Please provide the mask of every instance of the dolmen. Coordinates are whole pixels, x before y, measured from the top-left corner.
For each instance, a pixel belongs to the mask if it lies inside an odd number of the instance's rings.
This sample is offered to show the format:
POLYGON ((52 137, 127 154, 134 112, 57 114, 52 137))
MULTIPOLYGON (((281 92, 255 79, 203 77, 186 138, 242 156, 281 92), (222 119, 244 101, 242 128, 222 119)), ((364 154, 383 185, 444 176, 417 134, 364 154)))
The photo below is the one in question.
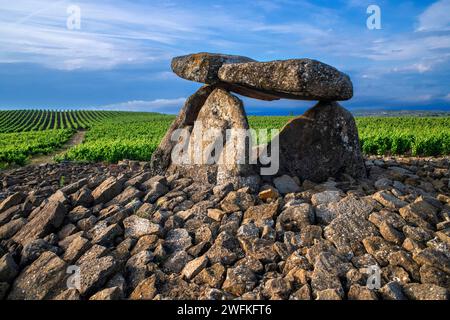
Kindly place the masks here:
POLYGON ((309 59, 296 59, 261 62, 241 56, 206 53, 199 53, 174 58, 171 65, 173 72, 184 79, 205 84, 199 90, 189 97, 153 155, 150 164, 153 174, 178 174, 206 184, 219 185, 231 183, 237 188, 258 186, 260 179, 266 176, 281 176, 286 174, 304 180, 319 182, 346 174, 354 178, 366 178, 366 171, 360 147, 357 129, 353 116, 336 101, 350 100, 353 95, 353 86, 349 76, 324 63, 309 59), (277 133, 268 139, 268 143, 258 146, 254 141, 242 101, 231 92, 243 96, 266 101, 285 99, 319 101, 302 115, 291 120, 277 133))

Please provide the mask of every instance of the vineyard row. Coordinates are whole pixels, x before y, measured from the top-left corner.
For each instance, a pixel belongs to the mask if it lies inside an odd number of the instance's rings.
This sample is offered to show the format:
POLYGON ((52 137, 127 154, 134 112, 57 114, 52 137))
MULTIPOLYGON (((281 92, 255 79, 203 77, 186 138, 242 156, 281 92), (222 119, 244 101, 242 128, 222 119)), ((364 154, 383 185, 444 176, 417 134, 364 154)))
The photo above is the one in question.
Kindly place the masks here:
POLYGON ((101 122, 124 114, 120 112, 108 111, 63 111, 41 110, 8 110, 6 111, 0 111, 0 133, 22 132, 61 129, 71 129, 78 130, 89 129, 93 124, 101 122))

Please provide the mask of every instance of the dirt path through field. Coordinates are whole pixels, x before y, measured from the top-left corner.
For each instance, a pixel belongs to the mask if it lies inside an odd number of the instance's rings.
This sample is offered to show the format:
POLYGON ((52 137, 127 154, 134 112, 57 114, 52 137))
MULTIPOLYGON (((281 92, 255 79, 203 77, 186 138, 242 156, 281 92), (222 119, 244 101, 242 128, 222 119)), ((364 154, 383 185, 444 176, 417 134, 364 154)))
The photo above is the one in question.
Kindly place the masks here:
POLYGON ((86 133, 86 131, 77 131, 69 140, 66 144, 65 144, 59 149, 49 154, 45 155, 39 155, 32 157, 29 163, 33 165, 47 163, 54 163, 53 159, 55 156, 63 153, 74 146, 75 146, 82 143, 86 133))

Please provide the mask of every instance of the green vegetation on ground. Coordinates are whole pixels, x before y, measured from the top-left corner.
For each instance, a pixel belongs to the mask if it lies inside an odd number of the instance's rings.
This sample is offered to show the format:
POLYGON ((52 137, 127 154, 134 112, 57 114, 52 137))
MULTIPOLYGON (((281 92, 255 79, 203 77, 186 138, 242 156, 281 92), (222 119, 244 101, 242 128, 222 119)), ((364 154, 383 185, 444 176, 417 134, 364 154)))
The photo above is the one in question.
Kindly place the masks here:
POLYGON ((0 168, 13 163, 20 165, 24 165, 29 156, 37 154, 47 154, 64 145, 70 138, 73 134, 75 130, 67 129, 61 129, 57 130, 33 131, 28 132, 12 133, 4 133, 0 134, 0 168))
POLYGON ((385 154, 422 156, 429 156, 450 155, 450 117, 362 117, 356 119, 358 129, 363 153, 381 155, 385 154))
MULTIPOLYGON (((107 111, 75 111, 17 110, 15 111, 0 111, 0 166, 14 163, 23 165, 29 157, 38 154, 48 154, 64 145, 76 130, 88 130, 83 143, 70 149, 56 160, 102 161, 115 162, 123 159, 148 160, 176 116, 153 113, 119 112, 107 111)), ((450 117, 404 117, 356 117, 362 149, 365 154, 395 154, 431 156, 450 155, 450 117)), ((254 129, 281 129, 292 116, 249 116, 250 127, 254 129)))
POLYGON ((63 158, 68 160, 101 161, 116 162, 123 159, 129 159, 145 161, 150 159, 151 155, 158 145, 174 118, 175 116, 147 113, 124 114, 124 115, 106 120, 99 124, 95 125, 87 132, 83 143, 70 149, 63 158))
POLYGON ((0 111, 0 133, 39 131, 57 129, 73 129, 77 130, 88 129, 93 125, 102 121, 120 116, 123 112, 107 111, 83 111, 75 110, 69 111, 35 110, 7 110, 5 111, 0 111))

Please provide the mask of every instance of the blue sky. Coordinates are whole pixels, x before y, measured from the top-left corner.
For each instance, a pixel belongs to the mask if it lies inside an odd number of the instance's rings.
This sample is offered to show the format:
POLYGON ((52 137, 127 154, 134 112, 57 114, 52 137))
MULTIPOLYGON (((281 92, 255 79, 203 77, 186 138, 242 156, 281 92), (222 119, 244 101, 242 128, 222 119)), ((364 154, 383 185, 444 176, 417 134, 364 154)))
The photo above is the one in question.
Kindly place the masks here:
MULTIPOLYGON (((203 51, 244 55, 261 61, 308 57, 328 63, 349 74, 354 84, 355 94, 353 100, 341 103, 351 109, 369 108, 384 109, 450 109, 450 0, 430 1, 345 0, 325 1, 281 0, 241 1, 152 1, 116 1, 0 0, 0 109, 13 108, 57 108, 62 109, 87 108, 177 113, 185 98, 195 91, 200 85, 176 77, 170 70, 170 60, 174 56, 203 51), (381 8, 381 30, 370 30, 366 27, 367 7, 373 3, 381 8), (68 9, 73 4, 81 9, 80 30, 67 29, 68 9)), ((283 100, 270 103, 244 98, 248 114, 299 113, 314 103, 310 102, 283 100)))

